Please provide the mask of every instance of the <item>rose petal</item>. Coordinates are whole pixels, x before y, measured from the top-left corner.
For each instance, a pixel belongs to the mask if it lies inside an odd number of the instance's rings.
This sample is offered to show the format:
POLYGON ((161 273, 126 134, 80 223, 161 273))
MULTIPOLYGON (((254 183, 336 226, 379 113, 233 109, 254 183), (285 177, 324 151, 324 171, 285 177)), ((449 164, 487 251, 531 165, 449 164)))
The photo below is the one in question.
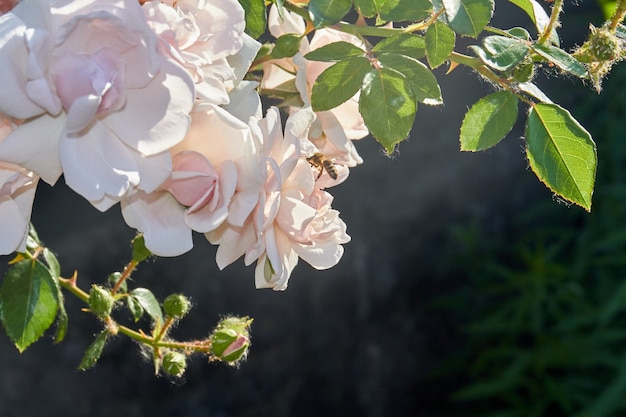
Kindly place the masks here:
POLYGON ((17 127, 10 135, 0 142, 0 160, 13 163, 34 172, 50 185, 54 184, 60 176, 62 172, 61 164, 59 158, 59 139, 62 133, 65 122, 65 114, 54 117, 44 114, 17 127))
POLYGON ((139 192, 121 202, 123 217, 127 224, 141 232, 144 236, 146 247, 157 256, 178 256, 190 250, 193 246, 192 233, 184 222, 184 208, 168 192, 156 192, 149 194, 139 192))

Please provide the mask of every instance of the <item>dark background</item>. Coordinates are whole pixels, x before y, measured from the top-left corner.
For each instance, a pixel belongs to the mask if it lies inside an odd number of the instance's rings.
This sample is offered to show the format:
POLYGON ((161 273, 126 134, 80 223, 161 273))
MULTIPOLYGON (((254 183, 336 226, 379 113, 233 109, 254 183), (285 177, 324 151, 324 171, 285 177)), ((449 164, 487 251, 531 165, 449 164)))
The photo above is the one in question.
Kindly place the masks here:
MULTIPOLYGON (((253 267, 245 268, 240 260, 220 273, 214 264, 215 249, 197 234, 193 251, 179 258, 150 260, 141 265, 131 285, 150 287, 160 299, 175 291, 190 295, 195 307, 172 334, 181 339, 206 336, 223 313, 254 316, 250 357, 239 369, 193 359, 183 380, 154 375, 151 363, 143 358, 137 346, 121 336, 110 341, 96 367, 85 372, 75 370, 84 352, 100 328, 95 318, 79 310, 82 306, 68 295, 69 330, 65 342, 55 346, 48 335, 20 355, 5 334, 0 335, 0 417, 56 415, 75 416, 345 416, 445 416, 450 392, 458 388, 455 376, 433 380, 433 374, 460 346, 456 316, 429 307, 431 301, 468 283, 455 256, 460 247, 452 232, 460 226, 478 225, 480 239, 503 243, 516 235, 514 219, 538 202, 550 201, 552 196, 527 167, 521 124, 497 147, 481 153, 460 153, 457 135, 465 110, 491 88, 463 67, 446 76, 437 69, 446 105, 437 109, 421 105, 411 137, 389 158, 371 137, 356 143, 366 163, 352 170, 348 181, 330 191, 352 238, 339 265, 329 271, 315 271, 302 261, 293 273, 287 291, 254 290, 253 267)), ((135 233, 124 224, 117 206, 102 215, 61 183, 52 189, 44 184, 40 185, 32 218, 42 240, 59 255, 64 277, 78 269, 80 285, 87 289, 92 282, 103 282, 109 272, 121 269, 129 257, 129 241, 135 233)), ((577 8, 568 3, 566 16, 577 30, 560 34, 573 43, 582 43, 587 29, 583 22, 588 13, 599 14, 594 4, 585 2, 577 8)), ((573 80, 556 81, 555 100, 566 107, 578 97, 595 94, 573 80)), ((495 26, 507 27, 506 18, 519 22, 525 15, 498 2, 495 26)), ((583 209, 551 202, 557 209, 565 212, 583 209)), ((572 111, 581 122, 588 117, 572 111)))

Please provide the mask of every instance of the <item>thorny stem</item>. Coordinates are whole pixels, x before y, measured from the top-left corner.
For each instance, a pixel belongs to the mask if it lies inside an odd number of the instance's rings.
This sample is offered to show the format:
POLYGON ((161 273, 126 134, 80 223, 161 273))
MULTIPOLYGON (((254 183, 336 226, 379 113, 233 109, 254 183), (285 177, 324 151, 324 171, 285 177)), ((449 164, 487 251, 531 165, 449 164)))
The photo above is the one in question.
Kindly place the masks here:
POLYGON ((426 21, 410 25, 403 29, 402 30, 407 33, 423 30, 427 29, 427 28, 435 22, 441 14, 445 11, 444 8, 442 8, 436 12, 426 21))
POLYGON ((455 52, 452 52, 448 58, 452 62, 469 67, 481 75, 504 89, 515 93, 519 98, 530 106, 534 104, 532 101, 512 90, 507 80, 501 78, 487 67, 479 58, 472 57, 455 52))
POLYGON ((610 28, 611 34, 615 32, 618 25, 623 21, 626 16, 626 0, 618 0, 617 4, 617 8, 612 18, 611 19, 610 28))
POLYGON ((127 279, 138 264, 138 262, 134 260, 133 260, 126 265, 122 274, 111 290, 111 295, 115 295, 119 289, 126 279, 127 279))
POLYGON ((558 21, 558 18, 562 10, 563 0, 555 0, 553 5, 552 10, 549 21, 538 40, 537 43, 541 44, 545 42, 550 36, 558 21))
MULTIPOLYGON (((182 342, 167 340, 162 340, 165 333, 164 330, 171 326, 170 317, 157 337, 151 337, 140 331, 137 331, 116 322, 111 316, 107 316, 104 320, 108 329, 115 329, 119 332, 138 342, 145 344, 154 348, 165 348, 207 353, 211 353, 211 344, 209 340, 182 342)), ((88 304, 89 300, 89 295, 76 285, 77 275, 76 273, 70 278, 59 278, 60 286, 76 296, 82 301, 88 304)))

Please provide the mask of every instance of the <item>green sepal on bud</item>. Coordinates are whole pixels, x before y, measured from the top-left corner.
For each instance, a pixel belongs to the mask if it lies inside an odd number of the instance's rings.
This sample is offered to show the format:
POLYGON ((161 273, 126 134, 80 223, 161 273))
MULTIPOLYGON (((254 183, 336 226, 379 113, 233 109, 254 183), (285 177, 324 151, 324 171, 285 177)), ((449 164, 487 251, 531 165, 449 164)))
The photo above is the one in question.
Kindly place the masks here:
POLYGON ((92 312, 97 316, 101 318, 107 317, 111 313, 115 301, 114 298, 108 290, 100 286, 93 284, 89 294, 89 307, 92 312))
POLYGON ((143 235, 139 234, 132 241, 132 257, 133 261, 139 263, 143 261, 152 255, 151 251, 145 247, 145 241, 143 235))
POLYGON ((187 314, 191 307, 191 303, 188 298, 181 294, 170 294, 163 302, 163 309, 166 316, 176 319, 180 319, 187 314))
POLYGON ((187 364, 187 360, 186 355, 180 352, 176 351, 169 351, 163 356, 162 363, 162 368, 165 373, 172 376, 177 377, 181 377, 184 373, 186 369, 187 364))
POLYGON ((236 365, 245 358, 250 347, 249 328, 253 320, 248 317, 239 318, 237 317, 229 317, 220 321, 210 337, 212 350, 213 355, 218 359, 226 362, 231 365, 236 365))
POLYGON ((286 34, 279 37, 276 41, 271 53, 271 57, 275 59, 285 58, 292 57, 299 52, 302 36, 293 34, 286 34))

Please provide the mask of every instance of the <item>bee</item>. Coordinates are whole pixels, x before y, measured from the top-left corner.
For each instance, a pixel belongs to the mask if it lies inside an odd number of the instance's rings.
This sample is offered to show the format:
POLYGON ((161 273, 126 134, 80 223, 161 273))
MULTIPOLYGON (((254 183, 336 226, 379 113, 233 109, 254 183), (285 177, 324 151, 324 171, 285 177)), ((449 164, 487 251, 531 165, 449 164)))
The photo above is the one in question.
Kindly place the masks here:
POLYGON ((319 152, 317 152, 310 157, 306 158, 310 165, 314 167, 319 168, 319 173, 316 178, 316 182, 320 177, 325 170, 334 181, 338 178, 338 174, 335 165, 332 160, 327 158, 326 156, 319 152))

